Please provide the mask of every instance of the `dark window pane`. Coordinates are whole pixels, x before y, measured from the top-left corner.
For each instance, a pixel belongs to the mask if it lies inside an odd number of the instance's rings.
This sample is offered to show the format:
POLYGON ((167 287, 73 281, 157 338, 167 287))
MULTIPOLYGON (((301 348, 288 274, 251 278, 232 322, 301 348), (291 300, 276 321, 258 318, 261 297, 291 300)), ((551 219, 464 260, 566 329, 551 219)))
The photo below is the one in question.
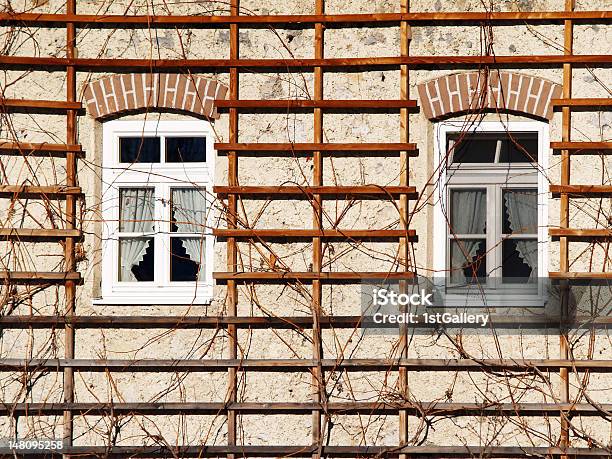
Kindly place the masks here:
POLYGON ((201 239, 197 238, 188 239, 189 241, 174 236, 171 240, 171 259, 170 261, 171 281, 196 281, 200 268, 200 263, 196 262, 191 259, 192 256, 200 261, 203 247, 201 239))
POLYGON ((166 162, 206 162, 206 137, 166 137, 166 162))
POLYGON ((534 273, 533 279, 537 273, 537 240, 507 239, 502 241, 502 275, 506 283, 524 283, 530 280, 530 276, 534 273))
POLYGON ((502 217, 502 230, 503 234, 537 234, 538 228, 537 189, 505 189, 502 195, 502 206, 503 210, 502 217))
POLYGON ((538 152, 538 134, 533 132, 489 132, 485 133, 467 133, 463 134, 453 133, 448 135, 449 150, 454 143, 454 149, 451 149, 453 159, 452 163, 478 163, 537 162, 538 152))
POLYGON ((505 144, 501 151, 500 162, 537 162, 538 156, 538 134, 533 132, 522 133, 518 132, 514 132, 509 135, 507 135, 504 141, 505 144))
POLYGON ((122 137, 120 140, 120 162, 125 163, 160 163, 160 139, 157 137, 122 137))
POLYGON ((154 281, 154 238, 121 238, 119 254, 120 258, 119 263, 119 280, 124 282, 147 281, 154 281))
POLYGON ((486 241, 483 239, 472 239, 468 240, 451 240, 450 254, 451 258, 451 267, 450 278, 452 283, 459 284, 472 283, 480 281, 487 276, 486 261, 486 241))

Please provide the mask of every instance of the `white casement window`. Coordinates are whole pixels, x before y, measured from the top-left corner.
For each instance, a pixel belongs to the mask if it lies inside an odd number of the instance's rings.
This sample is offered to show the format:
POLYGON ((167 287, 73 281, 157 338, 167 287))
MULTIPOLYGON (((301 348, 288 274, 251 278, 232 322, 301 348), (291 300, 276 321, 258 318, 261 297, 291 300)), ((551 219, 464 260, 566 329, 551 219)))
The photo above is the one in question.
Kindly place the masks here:
POLYGON ((437 279, 443 278, 448 300, 465 301, 467 291, 489 304, 508 305, 520 301, 521 305, 540 305, 544 294, 539 278, 547 276, 547 185, 543 172, 547 167, 548 137, 546 124, 539 122, 482 122, 468 130, 463 123, 447 122, 437 125, 434 169, 439 177, 435 195, 434 267, 437 279))
POLYGON ((200 304, 209 302, 212 297, 212 271, 213 249, 211 205, 214 164, 213 133, 209 123, 202 121, 117 121, 106 122, 103 129, 102 210, 103 225, 101 290, 103 297, 95 302, 106 304, 200 304))

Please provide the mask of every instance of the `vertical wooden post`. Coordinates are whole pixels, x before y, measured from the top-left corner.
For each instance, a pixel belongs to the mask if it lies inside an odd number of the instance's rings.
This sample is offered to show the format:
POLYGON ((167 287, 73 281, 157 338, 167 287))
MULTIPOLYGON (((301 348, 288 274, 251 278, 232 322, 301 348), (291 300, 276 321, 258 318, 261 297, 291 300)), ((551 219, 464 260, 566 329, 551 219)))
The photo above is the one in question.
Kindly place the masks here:
MULTIPOLYGON (((234 318, 237 314, 237 286, 235 280, 229 280, 227 284, 227 315, 234 318)), ((236 151, 229 151, 228 156, 228 186, 238 186, 238 160, 236 151)), ((237 271, 237 250, 235 238, 231 237, 227 239, 227 271, 232 272, 237 271)), ((237 413, 229 408, 227 417, 228 425, 228 446, 235 446, 237 441, 237 413)), ((237 401, 237 372, 235 367, 230 367, 228 371, 228 403, 233 403, 237 401)), ((237 227, 237 199, 236 195, 229 194, 228 200, 227 226, 231 229, 237 227)), ((237 24, 230 24, 230 59, 239 59, 239 32, 237 24)), ((232 107, 229 111, 229 142, 238 143, 238 110, 232 107)), ((237 67, 230 67, 230 79, 229 96, 230 100, 237 100, 239 96, 239 76, 237 67)), ((229 359, 237 359, 237 326, 231 323, 228 328, 229 359)), ((235 16, 239 14, 239 0, 231 0, 230 7, 230 14, 235 16)), ((235 457, 232 453, 226 456, 231 459, 235 457)))
MULTIPOLYGON (((314 403, 323 403, 325 395, 324 378, 321 364, 322 352, 320 320, 322 297, 322 288, 320 280, 314 280, 312 284, 312 315, 313 319, 312 340, 314 365, 312 371, 313 399, 314 403)), ((323 438, 321 427, 321 411, 317 409, 312 411, 312 440, 317 449, 312 458, 320 457, 323 438)), ((323 159, 320 151, 314 151, 313 156, 313 171, 312 186, 323 186, 323 159)), ((314 54, 315 59, 324 59, 324 27, 322 23, 315 23, 314 54)), ((315 108, 313 117, 314 121, 313 134, 315 143, 323 143, 323 116, 321 108, 315 108)), ((320 237, 313 237, 313 272, 321 273, 322 268, 322 241, 320 237)), ((322 229, 322 199, 320 195, 313 195, 313 226, 315 230, 322 229)), ((314 100, 323 100, 323 72, 321 67, 314 67, 314 100)), ((324 0, 315 0, 315 14, 320 15, 324 14, 325 6, 324 0)))
MULTIPOLYGON (((569 316, 569 286, 567 281, 561 281, 561 320, 566 323, 569 316)), ((565 20, 564 25, 564 55, 573 55, 573 24, 572 20, 565 20)), ((562 141, 568 143, 571 139, 571 112, 570 107, 564 106, 562 110, 562 141)), ((570 155, 568 150, 561 150, 561 185, 570 185, 570 155)), ((569 379, 568 368, 560 368, 560 402, 566 404, 569 400, 569 379)), ((560 228, 569 228, 569 197, 566 192, 560 196, 560 228)), ((571 98, 572 90, 572 64, 563 64, 563 98, 571 98)), ((560 237, 560 272, 569 272, 569 250, 567 237, 560 237)), ((560 330, 560 359, 569 359, 569 348, 568 331, 566 325, 562 324, 560 330)), ((561 417, 560 447, 566 447, 570 446, 569 435, 569 426, 567 420, 561 417)), ((565 10, 569 12, 574 10, 574 0, 565 0, 565 10)))
MULTIPOLYGON (((409 57, 409 47, 411 36, 410 26, 407 21, 400 21, 400 57, 409 57)), ((407 271, 411 269, 410 264, 409 241, 407 237, 400 237, 399 242, 399 260, 401 265, 400 269, 407 271)), ((407 445, 409 435, 408 430, 408 411, 399 409, 399 447, 407 445)), ((409 70, 407 65, 400 65, 400 100, 409 100, 410 90, 409 70)), ((400 111, 400 142, 409 142, 410 133, 409 124, 409 110, 403 107, 400 111)), ((400 156, 400 185, 409 186, 409 155, 408 151, 401 151, 400 156)), ((399 206, 401 227, 407 234, 408 228, 409 206, 408 196, 404 194, 400 196, 399 206)), ((408 372, 406 367, 400 366, 398 382, 400 395, 406 401, 409 395, 408 384, 408 372)), ((399 358, 408 358, 408 331, 406 325, 400 326, 399 358)), ((410 12, 410 0, 400 0, 400 13, 406 13, 410 12)), ((405 290, 405 281, 401 281, 400 286, 401 290, 405 290)), ((408 455, 400 454, 400 459, 405 459, 408 455)))
MULTIPOLYGON (((68 146, 77 144, 77 110, 67 110, 66 121, 66 142, 68 146)), ((76 285, 74 281, 66 281, 65 286, 65 314, 68 319, 75 314, 76 304, 76 285)), ((65 272, 76 272, 75 238, 69 236, 64 243, 65 272)), ((66 185, 70 187, 77 186, 77 155, 73 152, 68 152, 66 158, 66 185)), ((65 205, 65 229, 76 229, 76 197, 72 195, 67 195, 65 205)), ((76 86, 76 68, 70 64, 66 70, 66 96, 68 102, 76 102, 77 97, 76 86)), ((74 403, 74 374, 72 368, 65 368, 63 372, 64 382, 64 403, 74 403)), ((73 324, 67 324, 64 329, 65 337, 65 359, 73 359, 75 355, 75 332, 73 324)), ((63 414, 63 440, 65 446, 72 446, 73 438, 73 416, 71 411, 67 410, 63 414)), ((75 46, 76 36, 74 23, 66 23, 66 57, 71 60, 76 57, 75 46)), ((67 14, 72 15, 76 14, 76 0, 67 0, 66 7, 67 14)))

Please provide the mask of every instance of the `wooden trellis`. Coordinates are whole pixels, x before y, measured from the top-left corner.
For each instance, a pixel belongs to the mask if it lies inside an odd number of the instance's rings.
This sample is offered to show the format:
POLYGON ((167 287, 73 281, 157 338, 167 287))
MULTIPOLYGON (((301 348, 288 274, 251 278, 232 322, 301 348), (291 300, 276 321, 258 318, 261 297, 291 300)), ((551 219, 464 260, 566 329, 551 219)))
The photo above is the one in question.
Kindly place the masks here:
MULTIPOLYGON (((0 279, 6 284, 59 284, 65 287, 65 310, 53 316, 0 316, 1 328, 65 329, 65 355, 63 359, 1 359, 0 371, 63 372, 63 403, 5 404, 0 408, 3 416, 64 415, 65 455, 120 457, 136 454, 148 457, 164 457, 171 453, 166 447, 114 446, 73 446, 73 415, 140 414, 152 415, 209 414, 227 416, 228 445, 178 446, 174 452, 181 457, 236 456, 357 457, 428 455, 435 457, 522 457, 528 455, 561 456, 610 456, 606 448, 571 448, 567 418, 572 415, 593 416, 612 411, 612 406, 570 402, 568 372, 612 372, 612 360, 569 360, 567 333, 560 331, 561 359, 453 360, 408 358, 408 341, 401 335, 398 359, 329 359, 322 353, 321 332, 325 329, 353 329, 360 326, 359 316, 329 316, 322 314, 322 285, 376 278, 405 280, 414 276, 409 247, 418 240, 415 231, 409 228, 410 200, 417 197, 415 188, 409 184, 409 159, 418 155, 418 145, 410 142, 409 113, 418 107, 410 98, 409 69, 505 67, 531 68, 563 66, 563 98, 551 102, 562 110, 562 140, 552 142, 550 147, 562 155, 560 183, 549 188, 561 201, 560 229, 550 229, 550 237, 560 240, 560 271, 551 273, 551 277, 566 282, 576 278, 612 278, 612 272, 571 272, 568 247, 570 241, 610 240, 612 230, 569 227, 569 200, 587 196, 612 197, 612 186, 571 184, 569 170, 572 155, 610 154, 612 142, 575 142, 570 139, 572 111, 610 109, 612 99, 572 98, 572 69, 577 66, 610 66, 612 55, 573 55, 573 25, 578 22, 610 24, 612 12, 574 12, 572 0, 566 0, 565 12, 485 13, 422 13, 409 11, 409 0, 401 0, 398 14, 325 14, 324 0, 315 0, 315 15, 241 16, 239 0, 231 0, 229 16, 98 16, 77 14, 76 0, 67 0, 66 14, 0 14, 0 25, 66 28, 66 58, 0 56, 2 69, 52 70, 66 73, 66 101, 22 100, 2 99, 0 108, 3 112, 54 113, 66 117, 66 144, 0 142, 0 155, 40 155, 66 158, 66 185, 42 186, 0 185, 0 197, 7 199, 19 197, 65 199, 65 227, 61 229, 1 228, 0 238, 15 241, 61 241, 64 245, 64 272, 0 272, 0 279), (227 315, 217 317, 83 316, 76 309, 76 289, 82 278, 76 267, 75 244, 84 237, 77 224, 76 201, 83 195, 77 179, 77 159, 85 155, 76 135, 77 116, 83 114, 76 87, 77 72, 152 72, 221 71, 229 73, 229 100, 217 102, 217 108, 229 111, 228 142, 215 144, 217 152, 228 157, 228 184, 214 187, 218 196, 227 201, 227 228, 214 230, 216 236, 227 240, 227 271, 214 273, 216 281, 227 285, 227 315), (427 402, 417 408, 413 403, 327 402, 323 383, 326 370, 357 371, 398 371, 401 394, 407 399, 408 373, 421 371, 506 372, 559 372, 561 378, 559 403, 522 403, 494 404, 427 402), (559 55, 489 56, 413 56, 409 54, 410 26, 437 24, 485 24, 564 23, 564 53, 559 55), (229 59, 167 60, 135 59, 86 59, 75 57, 75 29, 113 26, 143 28, 229 28, 229 59), (229 358, 217 360, 92 360, 75 358, 75 328, 106 329, 225 329, 229 338, 229 358), (228 399, 212 403, 75 403, 74 371, 103 372, 228 372, 228 399), (424 410, 431 415, 470 416, 561 416, 561 444, 549 447, 417 446, 409 444, 408 416, 419 416, 424 410), (243 317, 237 315, 239 283, 312 283, 311 317, 243 317), (325 143, 323 135, 324 114, 332 110, 400 112, 399 142, 377 143, 325 143), (397 241, 401 269, 397 272, 323 272, 323 243, 343 240, 397 241), (324 444, 324 417, 325 413, 398 415, 397 445, 390 446, 331 446, 324 444), (239 29, 290 26, 314 30, 314 59, 243 59, 239 52, 239 29), (398 57, 358 57, 324 58, 325 27, 366 27, 373 24, 399 28, 401 46, 398 57), (308 241, 312 243, 312 272, 240 272, 237 244, 239 240, 308 241), (399 157, 399 183, 394 186, 329 186, 323 181, 323 157, 336 155, 355 156, 366 154, 399 157), (312 418, 312 445, 254 446, 238 442, 238 416, 249 414, 310 414, 312 418), (239 114, 260 111, 313 113, 313 138, 311 143, 242 143, 239 138, 239 114), (396 200, 400 214, 400 229, 323 229, 323 202, 330 199, 396 200), (239 402, 237 390, 239 372, 310 372, 312 384, 312 402, 239 402), (237 331, 247 329, 289 329, 294 327, 311 331, 312 359, 239 359, 237 331), (312 155, 314 167, 309 186, 241 186, 237 162, 243 156, 270 157, 286 155, 312 155), (398 100, 324 100, 323 79, 343 70, 368 71, 375 69, 400 69, 398 100), (304 199, 312 202, 312 226, 294 230, 238 228, 237 213, 240 199, 304 199), (313 100, 243 100, 239 93, 239 74, 255 69, 259 72, 311 71, 315 77, 313 100)), ((612 319, 599 318, 597 325, 610 326, 612 319)), ((48 451, 33 451, 27 455, 50 455, 48 451)), ((497 324, 511 319, 492 316, 497 324)), ((11 454, 7 448, 0 448, 0 455, 11 454)))

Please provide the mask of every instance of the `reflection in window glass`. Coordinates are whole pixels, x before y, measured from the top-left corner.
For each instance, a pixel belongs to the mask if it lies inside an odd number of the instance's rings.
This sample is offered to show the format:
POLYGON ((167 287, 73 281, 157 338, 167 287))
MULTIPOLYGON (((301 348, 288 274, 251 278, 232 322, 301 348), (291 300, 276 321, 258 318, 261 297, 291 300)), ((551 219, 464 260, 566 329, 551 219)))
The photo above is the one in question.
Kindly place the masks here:
POLYGON ((160 149, 160 139, 157 137, 121 137, 119 144, 119 150, 120 162, 125 163, 159 163, 161 158, 160 149))
POLYGON ((526 163, 537 162, 538 152, 538 132, 514 132, 510 134, 506 132, 479 132, 475 133, 453 133, 448 135, 448 147, 454 146, 451 151, 452 163, 526 163))
POLYGON ((206 137, 166 137, 166 162, 206 162, 206 137))

